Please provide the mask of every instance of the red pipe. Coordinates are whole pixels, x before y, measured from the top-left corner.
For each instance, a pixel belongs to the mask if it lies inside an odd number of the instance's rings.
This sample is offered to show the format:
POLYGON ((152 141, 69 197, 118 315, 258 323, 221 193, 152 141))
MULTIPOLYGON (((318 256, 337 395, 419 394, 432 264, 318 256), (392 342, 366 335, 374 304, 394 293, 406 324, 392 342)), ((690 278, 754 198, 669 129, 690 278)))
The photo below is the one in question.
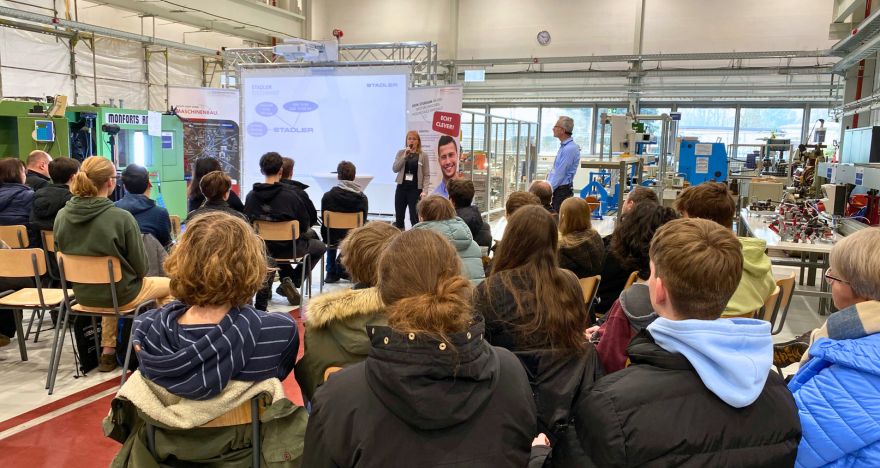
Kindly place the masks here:
MULTIPOLYGON (((862 91, 864 74, 865 60, 863 59, 859 62, 859 66, 857 74, 856 91, 854 100, 857 101, 862 98, 862 91)), ((871 8, 871 0, 866 0, 866 5, 864 15, 866 19, 870 14, 871 8)), ((859 115, 860 114, 856 113, 853 118, 852 128, 859 128, 859 115)))

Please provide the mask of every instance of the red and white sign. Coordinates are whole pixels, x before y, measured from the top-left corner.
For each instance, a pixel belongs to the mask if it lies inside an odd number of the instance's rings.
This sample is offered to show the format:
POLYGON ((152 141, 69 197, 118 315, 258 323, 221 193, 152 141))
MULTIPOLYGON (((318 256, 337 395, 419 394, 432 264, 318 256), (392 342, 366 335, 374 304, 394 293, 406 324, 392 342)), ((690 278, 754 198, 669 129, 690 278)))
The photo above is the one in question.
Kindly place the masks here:
POLYGON ((431 169, 431 185, 424 192, 430 194, 440 183, 442 179, 442 174, 438 161, 437 142, 442 135, 449 135, 459 141, 461 125, 461 115, 463 88, 460 84, 450 86, 410 88, 407 94, 407 130, 413 130, 418 132, 420 136, 422 149, 428 156, 431 169))

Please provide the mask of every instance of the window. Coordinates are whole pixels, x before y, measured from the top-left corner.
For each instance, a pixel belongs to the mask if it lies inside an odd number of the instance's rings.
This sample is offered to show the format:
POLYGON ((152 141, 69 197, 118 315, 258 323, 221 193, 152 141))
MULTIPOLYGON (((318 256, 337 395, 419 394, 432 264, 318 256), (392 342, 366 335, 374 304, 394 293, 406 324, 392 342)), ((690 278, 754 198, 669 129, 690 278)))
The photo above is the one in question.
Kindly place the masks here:
MULTIPOLYGON (((628 110, 624 107, 617 107, 613 108, 598 108, 597 113, 597 117, 600 118, 603 113, 610 115, 625 115, 628 110)), ((606 149, 605 152, 607 154, 607 149, 610 144, 610 137, 611 130, 610 126, 606 126, 604 139, 603 143, 606 149)), ((599 138, 601 138, 602 132, 601 125, 596 127, 597 136, 593 153, 598 154, 599 152, 599 138)))
POLYGON ((791 140, 793 150, 800 144, 804 109, 784 108, 741 108, 740 120, 739 143, 758 144, 764 143, 763 139, 772 137, 791 140))
POLYGON ((834 117, 830 114, 829 109, 821 109, 813 108, 810 112, 808 123, 808 143, 812 144, 816 144, 815 131, 819 126, 818 120, 823 119, 826 130, 826 134, 824 144, 828 146, 827 150, 833 150, 835 141, 840 142, 841 138, 841 126, 839 122, 835 122, 834 117))
POLYGON ((521 120, 531 122, 538 122, 538 107, 493 107, 489 109, 491 115, 521 120))
MULTIPOLYGON (((659 155, 662 126, 662 122, 657 120, 650 120, 641 122, 645 124, 645 131, 651 135, 654 142, 655 140, 657 144, 649 145, 646 151, 647 154, 659 155)), ((669 115, 672 111, 668 106, 664 108, 641 108, 638 114, 645 115, 660 115, 665 114, 669 115)))
POLYGON ((681 115, 679 126, 679 137, 695 137, 705 143, 711 143, 719 141, 729 145, 733 143, 735 116, 735 109, 731 108, 678 108, 681 115))
POLYGON ((590 147, 590 143, 593 125, 593 121, 592 108, 542 108, 541 120, 540 139, 540 156, 555 156, 559 147, 559 140, 553 136, 553 129, 560 116, 570 116, 574 121, 574 130, 572 136, 574 140, 582 149, 582 155, 587 152, 585 150, 590 147))

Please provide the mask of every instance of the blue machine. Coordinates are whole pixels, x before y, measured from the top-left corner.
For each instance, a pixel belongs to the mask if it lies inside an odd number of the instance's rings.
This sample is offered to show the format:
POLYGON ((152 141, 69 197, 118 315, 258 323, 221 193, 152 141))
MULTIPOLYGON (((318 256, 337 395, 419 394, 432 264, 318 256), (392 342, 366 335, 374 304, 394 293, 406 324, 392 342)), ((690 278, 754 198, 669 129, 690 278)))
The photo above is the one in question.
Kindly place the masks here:
POLYGON ((685 141, 680 141, 679 154, 679 167, 678 172, 684 175, 685 179, 692 185, 697 185, 706 181, 722 182, 727 180, 728 174, 728 161, 725 143, 701 143, 697 141, 685 141))

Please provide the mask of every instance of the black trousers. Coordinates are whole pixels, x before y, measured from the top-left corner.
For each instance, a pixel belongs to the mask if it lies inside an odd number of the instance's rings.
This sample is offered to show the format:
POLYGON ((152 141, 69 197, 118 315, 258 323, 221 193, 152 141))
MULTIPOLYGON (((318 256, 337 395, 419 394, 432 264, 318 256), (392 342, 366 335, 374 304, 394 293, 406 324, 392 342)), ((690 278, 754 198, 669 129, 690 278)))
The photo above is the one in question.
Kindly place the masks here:
POLYGON ((551 205, 554 210, 558 213, 561 205, 564 200, 573 196, 572 184, 565 185, 561 185, 555 188, 553 192, 552 197, 551 205))
POLYGON ((398 184, 395 193, 395 226, 402 230, 405 228, 405 217, 406 209, 409 208, 410 220, 411 225, 418 224, 418 218, 416 206, 420 199, 422 190, 415 186, 411 187, 406 187, 402 184, 398 184))

